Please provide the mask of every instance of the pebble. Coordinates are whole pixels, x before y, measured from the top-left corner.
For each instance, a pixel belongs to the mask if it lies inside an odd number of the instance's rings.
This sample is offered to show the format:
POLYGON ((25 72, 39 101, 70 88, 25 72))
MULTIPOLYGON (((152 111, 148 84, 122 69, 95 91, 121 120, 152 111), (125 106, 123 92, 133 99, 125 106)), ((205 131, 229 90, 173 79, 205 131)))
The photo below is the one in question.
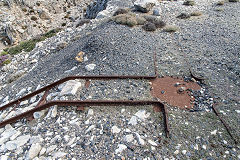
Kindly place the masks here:
POLYGON ((160 8, 157 8, 153 9, 153 15, 158 16, 160 16, 160 8))
POLYGON ((124 138, 124 142, 125 141, 129 143, 133 141, 134 139, 134 138, 132 134, 128 134, 130 135, 126 135, 124 138))
POLYGON ((173 153, 176 155, 179 154, 179 150, 177 150, 173 153))
POLYGON ((85 66, 85 68, 87 71, 91 71, 94 70, 95 66, 96 68, 96 64, 89 64, 85 66))
POLYGON ((10 137, 10 140, 13 140, 17 138, 21 133, 20 131, 17 131, 17 133, 10 137))
POLYGON ((51 113, 51 117, 54 118, 57 116, 57 106, 54 106, 51 113))
POLYGON ((123 150, 127 149, 127 146, 123 144, 118 144, 118 148, 115 150, 115 154, 121 153, 123 150))
POLYGON ((211 132, 211 135, 216 135, 217 131, 218 130, 215 130, 211 132))
POLYGON ((149 143, 154 146, 158 146, 157 143, 153 142, 155 141, 149 140, 148 139, 148 143, 149 143))
POLYGON ((128 123, 128 124, 135 125, 137 124, 137 117, 136 116, 132 116, 129 122, 128 123))
POLYGON ((5 147, 9 150, 15 150, 17 148, 17 144, 12 141, 10 141, 6 143, 5 147))
POLYGON ((206 145, 202 145, 202 148, 206 150, 207 146, 206 148, 206 145))
POLYGON ((66 156, 68 154, 64 152, 56 152, 52 154, 54 160, 55 159, 60 158, 66 156))
POLYGON ((26 91, 26 89, 24 88, 20 90, 16 95, 16 97, 19 97, 23 95, 26 91))
POLYGON ((57 145, 53 145, 49 147, 48 147, 46 151, 47 154, 51 152, 57 148, 57 145))
POLYGON ((87 117, 92 116, 94 113, 93 109, 89 109, 88 112, 87 117))
POLYGON ((68 80, 62 88, 60 94, 60 96, 67 95, 71 95, 69 96, 74 95, 76 94, 76 93, 82 86, 81 82, 80 82, 76 80, 69 80, 69 82, 68 80))
POLYGON ((117 127, 117 126, 113 126, 111 130, 114 135, 114 133, 118 133, 122 130, 117 127))
POLYGON ((137 132, 135 132, 135 134, 137 138, 138 143, 141 145, 145 145, 145 142, 137 132))
POLYGON ((185 155, 187 151, 186 150, 182 150, 182 154, 184 154, 185 155))
POLYGON ((29 158, 32 159, 36 157, 39 153, 40 152, 42 147, 41 146, 39 143, 35 143, 37 144, 32 144, 29 150, 29 158))
POLYGON ((76 137, 72 138, 68 143, 67 146, 69 146, 73 144, 76 139, 76 137))
POLYGON ((91 125, 86 131, 85 133, 87 133, 96 127, 94 126, 96 125, 91 125))
POLYGON ((39 155, 40 156, 41 156, 45 153, 47 149, 43 147, 40 152, 39 155))
POLYGON ((144 120, 150 116, 150 113, 146 113, 146 111, 144 110, 139 110, 136 114, 135 112, 135 117, 136 115, 139 119, 144 120))

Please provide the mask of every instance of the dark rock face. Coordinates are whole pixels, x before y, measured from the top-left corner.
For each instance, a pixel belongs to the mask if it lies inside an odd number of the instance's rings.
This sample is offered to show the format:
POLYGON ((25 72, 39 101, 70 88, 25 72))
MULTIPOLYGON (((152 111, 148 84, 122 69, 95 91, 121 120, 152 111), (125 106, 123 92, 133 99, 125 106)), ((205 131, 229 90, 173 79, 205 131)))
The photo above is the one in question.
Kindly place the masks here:
POLYGON ((98 1, 94 1, 91 5, 88 6, 85 17, 89 19, 93 19, 96 18, 97 14, 102 11, 106 9, 107 5, 107 4, 109 0, 96 0, 98 1))

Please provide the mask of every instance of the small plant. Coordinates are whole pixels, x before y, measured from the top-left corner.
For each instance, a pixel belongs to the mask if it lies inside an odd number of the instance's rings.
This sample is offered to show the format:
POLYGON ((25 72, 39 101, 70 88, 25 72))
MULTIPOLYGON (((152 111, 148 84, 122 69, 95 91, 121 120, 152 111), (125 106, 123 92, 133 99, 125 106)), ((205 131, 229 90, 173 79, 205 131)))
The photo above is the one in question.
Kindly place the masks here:
POLYGON ((4 65, 10 64, 11 62, 12 61, 8 59, 4 61, 3 64, 4 65))
POLYGON ((115 16, 122 14, 125 14, 129 12, 129 10, 123 8, 120 8, 112 15, 115 16))
POLYGON ((191 17, 189 14, 185 13, 181 13, 181 14, 176 17, 176 18, 183 19, 187 19, 191 17))
POLYGON ((168 25, 170 26, 165 26, 167 27, 163 30, 166 32, 176 32, 178 29, 178 27, 173 25, 168 25))
POLYGON ((220 12, 224 11, 224 9, 222 8, 218 8, 216 9, 215 10, 215 11, 220 12))
POLYGON ((157 28, 155 24, 150 22, 147 22, 146 24, 141 27, 146 31, 155 31, 157 28))
POLYGON ((144 25, 146 23, 146 19, 144 17, 138 16, 137 15, 136 20, 139 26, 140 25, 144 25))
POLYGON ((195 5, 195 1, 191 0, 187 0, 182 4, 187 6, 191 6, 195 5))
POLYGON ((0 66, 2 66, 10 63, 12 61, 9 60, 9 56, 7 55, 0 55, 0 66))
POLYGON ((8 52, 4 51, 3 50, 0 54, 0 56, 7 55, 8 55, 8 52))
POLYGON ((223 5, 224 5, 225 2, 224 1, 220 1, 215 4, 220 6, 223 5))
POLYGON ((132 27, 138 24, 137 19, 136 21, 136 16, 133 14, 122 14, 118 15, 114 17, 113 18, 112 20, 119 24, 126 25, 130 27, 132 27))
POLYGON ((42 35, 36 37, 30 40, 22 42, 18 45, 7 49, 5 51, 9 53, 7 54, 14 55, 20 53, 23 51, 29 52, 33 50, 35 48, 36 44, 37 43, 46 39, 47 38, 48 38, 52 37, 56 35, 56 33, 60 31, 60 29, 54 29, 42 35))
POLYGON ((37 17, 36 16, 33 16, 32 15, 31 20, 36 21, 37 19, 37 17))
POLYGON ((162 28, 167 24, 160 19, 154 16, 146 16, 144 17, 146 20, 147 21, 154 24, 156 27, 157 28, 162 28))
POLYGON ((196 12, 193 12, 189 15, 194 16, 201 16, 202 14, 202 12, 198 11, 194 11, 196 12))
POLYGON ((24 12, 27 12, 27 9, 26 8, 22 8, 23 13, 24 12))

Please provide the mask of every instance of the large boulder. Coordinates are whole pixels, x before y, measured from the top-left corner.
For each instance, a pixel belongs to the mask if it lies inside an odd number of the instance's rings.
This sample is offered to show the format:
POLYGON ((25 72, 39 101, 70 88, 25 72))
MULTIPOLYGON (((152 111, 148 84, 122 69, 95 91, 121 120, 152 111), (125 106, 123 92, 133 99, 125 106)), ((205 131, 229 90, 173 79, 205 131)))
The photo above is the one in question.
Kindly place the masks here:
POLYGON ((134 6, 136 10, 141 12, 146 13, 150 11, 155 5, 158 5, 158 1, 156 0, 138 0, 134 2, 134 6))

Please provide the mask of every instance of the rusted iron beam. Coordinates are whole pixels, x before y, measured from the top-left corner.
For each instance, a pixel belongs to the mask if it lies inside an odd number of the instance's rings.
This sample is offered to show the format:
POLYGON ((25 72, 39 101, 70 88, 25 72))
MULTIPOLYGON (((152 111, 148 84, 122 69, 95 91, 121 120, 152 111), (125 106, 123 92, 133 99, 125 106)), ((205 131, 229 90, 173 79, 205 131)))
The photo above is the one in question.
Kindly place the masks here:
POLYGON ((156 75, 152 76, 111 76, 100 75, 96 76, 72 76, 66 77, 48 85, 31 93, 27 94, 27 95, 20 98, 5 105, 1 107, 0 106, 0 111, 1 111, 13 105, 18 103, 20 100, 20 102, 30 98, 34 96, 47 90, 49 90, 58 85, 70 80, 81 79, 85 79, 90 80, 88 79, 95 80, 104 80, 121 79, 146 79, 150 80, 151 79, 155 79, 156 77, 156 75))
POLYGON ((48 108, 55 105, 60 106, 77 106, 81 105, 94 106, 111 106, 128 105, 132 106, 145 105, 156 105, 163 109, 165 128, 166 132, 166 136, 169 137, 170 130, 169 128, 168 121, 167 110, 165 106, 162 102, 158 101, 151 101, 145 100, 147 101, 142 101, 120 100, 112 100, 114 101, 108 100, 92 100, 78 101, 80 100, 73 101, 67 100, 69 101, 54 101, 48 102, 44 104, 34 108, 30 110, 20 114, 7 120, 3 121, 0 123, 0 127, 2 127, 8 124, 10 124, 15 122, 18 120, 25 118, 30 115, 31 115, 35 112, 37 112, 48 108))
POLYGON ((238 144, 238 142, 234 137, 231 132, 231 129, 221 116, 220 114, 215 107, 215 103, 213 106, 214 107, 212 107, 214 112, 220 120, 226 129, 228 133, 235 143, 236 144, 238 144))

